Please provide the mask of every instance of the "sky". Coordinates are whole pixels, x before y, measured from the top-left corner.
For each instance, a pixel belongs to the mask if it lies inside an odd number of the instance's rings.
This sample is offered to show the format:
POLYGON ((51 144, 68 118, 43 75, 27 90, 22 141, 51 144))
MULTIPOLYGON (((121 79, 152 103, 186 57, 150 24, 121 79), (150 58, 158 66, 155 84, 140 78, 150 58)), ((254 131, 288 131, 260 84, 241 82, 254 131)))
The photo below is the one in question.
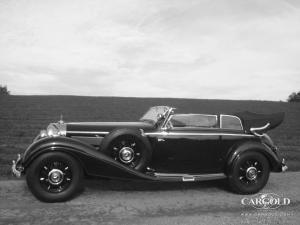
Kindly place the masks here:
POLYGON ((289 94, 300 90, 300 0, 140 0, 88 0, 0 0, 0 85, 6 85, 13 95, 50 95, 54 94, 65 95, 154 97, 166 97, 218 99, 286 100, 289 94))

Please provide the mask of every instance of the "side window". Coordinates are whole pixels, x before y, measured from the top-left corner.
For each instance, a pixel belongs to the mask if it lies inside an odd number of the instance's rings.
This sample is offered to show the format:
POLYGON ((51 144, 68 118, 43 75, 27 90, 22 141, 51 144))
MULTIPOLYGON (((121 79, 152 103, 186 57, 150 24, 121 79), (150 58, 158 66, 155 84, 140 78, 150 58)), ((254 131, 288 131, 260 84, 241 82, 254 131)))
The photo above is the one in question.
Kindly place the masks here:
POLYGON ((217 116, 215 115, 211 115, 193 114, 174 114, 171 119, 171 123, 173 127, 193 127, 212 128, 217 127, 218 123, 217 122, 217 116))
POLYGON ((226 129, 230 129, 241 130, 243 129, 242 126, 240 119, 238 117, 229 115, 222 115, 220 116, 221 118, 221 128, 226 129))

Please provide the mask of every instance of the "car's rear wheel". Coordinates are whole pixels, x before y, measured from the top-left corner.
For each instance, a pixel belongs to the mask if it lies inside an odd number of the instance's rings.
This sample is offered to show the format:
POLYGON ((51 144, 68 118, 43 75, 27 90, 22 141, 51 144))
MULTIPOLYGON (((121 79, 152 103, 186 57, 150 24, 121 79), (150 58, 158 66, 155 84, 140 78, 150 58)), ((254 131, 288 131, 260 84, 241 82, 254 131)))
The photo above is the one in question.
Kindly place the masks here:
POLYGON ((71 198, 78 191, 83 188, 83 171, 81 166, 75 158, 67 154, 60 152, 50 152, 41 155, 33 161, 29 167, 26 172, 26 179, 28 186, 31 191, 39 200, 47 202, 58 202, 67 200, 71 198))
POLYGON ((252 194, 257 192, 263 188, 266 184, 269 178, 270 168, 269 163, 265 156, 260 153, 256 152, 246 152, 238 155, 231 166, 230 171, 228 177, 229 184, 234 192, 242 194, 252 194))
POLYGON ((110 133, 105 139, 101 147, 101 151, 113 158, 115 160, 129 167, 139 171, 143 171, 149 163, 151 158, 151 149, 150 144, 147 139, 141 135, 139 131, 128 129, 119 129, 121 130, 116 130, 110 133))

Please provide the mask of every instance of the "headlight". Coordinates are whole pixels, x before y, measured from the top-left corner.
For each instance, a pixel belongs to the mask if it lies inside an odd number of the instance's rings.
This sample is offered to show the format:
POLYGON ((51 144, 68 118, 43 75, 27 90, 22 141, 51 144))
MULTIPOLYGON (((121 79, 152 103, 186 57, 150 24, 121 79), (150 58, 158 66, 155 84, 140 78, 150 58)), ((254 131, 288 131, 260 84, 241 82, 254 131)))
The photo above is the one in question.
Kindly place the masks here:
POLYGON ((66 134, 66 125, 63 123, 51 123, 47 128, 47 136, 52 137, 61 136, 65 136, 66 134))
POLYGON ((55 124, 50 124, 47 128, 47 135, 51 137, 57 136, 59 135, 59 131, 58 127, 55 126, 55 124))

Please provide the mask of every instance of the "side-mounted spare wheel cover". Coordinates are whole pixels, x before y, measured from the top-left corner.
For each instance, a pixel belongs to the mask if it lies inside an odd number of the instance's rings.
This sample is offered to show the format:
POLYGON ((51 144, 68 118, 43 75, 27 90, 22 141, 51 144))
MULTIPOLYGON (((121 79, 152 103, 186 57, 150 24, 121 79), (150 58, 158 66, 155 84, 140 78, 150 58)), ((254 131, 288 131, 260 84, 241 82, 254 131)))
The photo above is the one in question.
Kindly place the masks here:
POLYGON ((127 166, 142 172, 150 162, 152 155, 152 150, 151 145, 147 137, 143 136, 140 130, 136 129, 123 128, 121 129, 116 129, 111 132, 106 136, 102 142, 100 147, 100 151, 116 160, 117 161, 127 166))

